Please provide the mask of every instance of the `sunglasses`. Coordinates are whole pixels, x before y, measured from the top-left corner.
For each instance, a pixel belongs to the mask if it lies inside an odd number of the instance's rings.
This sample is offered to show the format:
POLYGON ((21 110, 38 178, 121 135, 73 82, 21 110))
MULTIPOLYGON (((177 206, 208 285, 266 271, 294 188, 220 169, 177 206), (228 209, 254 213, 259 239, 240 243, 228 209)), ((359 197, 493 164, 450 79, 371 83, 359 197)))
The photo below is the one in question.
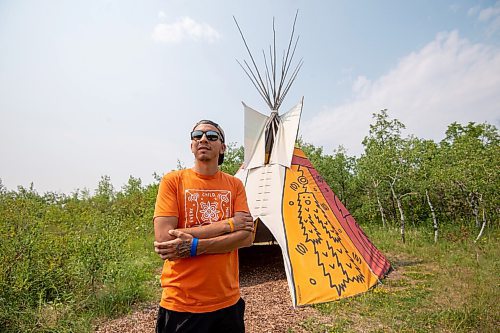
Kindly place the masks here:
POLYGON ((205 131, 197 130, 196 130, 191 132, 191 140, 195 140, 197 141, 202 139, 203 135, 205 135, 208 141, 216 141, 220 138, 220 134, 218 132, 211 130, 205 131))

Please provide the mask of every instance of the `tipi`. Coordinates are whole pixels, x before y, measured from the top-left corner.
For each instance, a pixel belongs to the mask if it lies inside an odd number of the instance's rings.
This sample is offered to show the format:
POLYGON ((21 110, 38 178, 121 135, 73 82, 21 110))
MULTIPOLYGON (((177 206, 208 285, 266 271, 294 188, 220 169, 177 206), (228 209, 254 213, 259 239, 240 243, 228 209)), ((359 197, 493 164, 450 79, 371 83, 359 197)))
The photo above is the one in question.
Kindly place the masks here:
POLYGON ((287 51, 283 53, 283 61, 280 75, 276 69, 275 35, 273 46, 269 50, 271 73, 266 62, 265 73, 260 73, 236 20, 237 25, 253 64, 253 68, 245 61, 245 67, 239 63, 271 109, 271 114, 267 116, 243 104, 245 115, 244 163, 236 175, 245 185, 251 214, 266 226, 258 226, 256 241, 265 237, 261 230, 269 230, 281 248, 289 287, 294 306, 331 301, 364 292, 376 284, 390 269, 390 263, 370 241, 344 206, 315 169, 302 151, 295 146, 303 104, 303 100, 285 114, 279 115, 278 109, 302 65, 302 59, 288 77, 289 70, 298 40, 293 43, 296 15, 287 51))

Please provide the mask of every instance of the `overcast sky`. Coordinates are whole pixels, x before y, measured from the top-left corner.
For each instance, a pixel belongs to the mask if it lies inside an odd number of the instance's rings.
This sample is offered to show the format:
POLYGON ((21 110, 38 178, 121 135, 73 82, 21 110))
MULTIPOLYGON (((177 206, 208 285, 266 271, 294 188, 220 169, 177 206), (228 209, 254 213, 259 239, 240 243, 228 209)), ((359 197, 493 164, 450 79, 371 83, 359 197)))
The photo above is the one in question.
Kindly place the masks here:
POLYGON ((328 154, 341 144, 352 156, 363 153, 362 141, 368 132, 373 113, 385 108, 407 126, 407 134, 440 141, 449 123, 486 122, 500 127, 500 1, 297 1, 107 0, 68 1, 0 0, 0 180, 9 190, 32 183, 39 192, 54 191, 69 193, 77 189, 95 189, 102 175, 109 175, 118 190, 131 175, 150 184, 153 172, 161 174, 175 168, 178 160, 191 167, 193 158, 189 150, 189 132, 196 121, 206 118, 220 122, 229 141, 243 144, 243 111, 241 101, 264 113, 270 112, 234 59, 246 59, 245 49, 231 16, 235 15, 251 47, 257 55, 272 42, 272 18, 275 17, 279 50, 285 48, 295 12, 299 9, 297 28, 300 39, 296 57, 304 59, 304 66, 280 110, 284 113, 304 96, 300 134, 305 141, 324 148, 328 154))

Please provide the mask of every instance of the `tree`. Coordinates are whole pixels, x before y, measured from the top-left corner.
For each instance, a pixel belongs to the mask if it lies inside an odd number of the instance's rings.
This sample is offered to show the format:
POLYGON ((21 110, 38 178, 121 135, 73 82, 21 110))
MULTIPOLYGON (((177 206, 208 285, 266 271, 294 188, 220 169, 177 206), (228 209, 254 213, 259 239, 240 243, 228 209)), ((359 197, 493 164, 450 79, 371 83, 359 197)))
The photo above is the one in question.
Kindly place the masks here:
POLYGON ((220 166, 221 170, 229 174, 234 175, 239 169, 243 163, 244 159, 244 150, 243 146, 236 147, 236 143, 227 143, 226 148, 223 164, 220 166))
POLYGON ((301 148, 309 159, 315 168, 344 205, 349 209, 351 208, 349 205, 351 199, 354 195, 354 175, 356 163, 356 159, 347 155, 345 148, 341 146, 334 150, 333 155, 324 154, 322 147, 316 147, 311 144, 303 142, 303 140, 299 138, 297 143, 301 148))
POLYGON ((101 179, 98 184, 98 188, 95 191, 95 195, 92 199, 92 201, 101 212, 107 211, 111 206, 112 202, 115 198, 115 193, 113 185, 112 185, 110 177, 106 175, 101 177, 101 179))
POLYGON ((414 163, 413 167, 415 176, 413 181, 415 189, 427 204, 431 215, 434 234, 434 242, 437 242, 439 233, 439 228, 435 205, 432 201, 436 202, 438 194, 442 192, 443 176, 440 164, 438 145, 430 140, 425 140, 414 138, 413 143, 413 149, 414 163))
POLYGON ((443 166, 446 177, 450 197, 454 198, 449 209, 455 209, 462 213, 462 216, 472 218, 477 228, 481 228, 480 236, 487 222, 487 216, 491 216, 495 221, 498 214, 498 209, 500 180, 498 176, 498 165, 500 165, 500 137, 497 128, 487 123, 479 124, 471 122, 464 126, 455 122, 448 126, 446 137, 441 143, 441 149, 446 158, 446 162, 443 166), (462 207, 469 207, 464 211, 462 207))
POLYGON ((364 178, 368 187, 368 193, 373 193, 377 202, 383 225, 385 225, 385 209, 383 205, 383 197, 389 197, 392 202, 392 211, 394 218, 399 214, 402 241, 405 242, 405 226, 406 220, 402 200, 403 198, 412 194, 410 183, 408 178, 411 172, 412 158, 411 149, 413 142, 411 138, 405 139, 401 138, 401 132, 405 127, 403 123, 396 119, 390 119, 386 109, 372 115, 376 121, 370 125, 369 135, 362 141, 365 148, 365 152, 358 161, 359 167, 360 177, 364 178), (389 188, 380 188, 383 183, 389 188))

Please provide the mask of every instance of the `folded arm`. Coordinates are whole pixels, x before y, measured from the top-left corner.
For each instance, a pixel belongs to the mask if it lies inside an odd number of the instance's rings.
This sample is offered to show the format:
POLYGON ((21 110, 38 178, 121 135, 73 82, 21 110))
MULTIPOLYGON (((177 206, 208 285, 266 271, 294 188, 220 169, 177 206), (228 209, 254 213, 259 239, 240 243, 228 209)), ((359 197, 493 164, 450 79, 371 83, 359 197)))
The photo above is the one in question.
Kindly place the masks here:
POLYGON ((155 237, 155 241, 161 242, 164 241, 168 241, 174 239, 169 233, 170 230, 179 230, 200 239, 216 237, 225 233, 230 232, 230 226, 227 220, 209 224, 197 227, 189 228, 177 228, 178 222, 178 217, 169 216, 167 217, 157 217, 154 219, 155 237))
POLYGON ((241 247, 250 246, 254 239, 254 228, 253 219, 249 213, 243 212, 236 212, 232 220, 233 228, 233 232, 231 232, 231 226, 228 220, 221 221, 200 227, 176 229, 178 222, 178 217, 158 217, 154 218, 155 239, 154 245, 155 251, 164 260, 168 259, 172 260, 190 256, 191 245, 193 237, 199 239, 197 250, 197 254, 204 254, 225 253, 241 247))
POLYGON ((252 245, 254 238, 254 233, 244 230, 240 230, 234 232, 211 238, 205 239, 199 239, 197 250, 197 255, 203 254, 207 254, 226 253, 238 248, 245 247, 252 245))

